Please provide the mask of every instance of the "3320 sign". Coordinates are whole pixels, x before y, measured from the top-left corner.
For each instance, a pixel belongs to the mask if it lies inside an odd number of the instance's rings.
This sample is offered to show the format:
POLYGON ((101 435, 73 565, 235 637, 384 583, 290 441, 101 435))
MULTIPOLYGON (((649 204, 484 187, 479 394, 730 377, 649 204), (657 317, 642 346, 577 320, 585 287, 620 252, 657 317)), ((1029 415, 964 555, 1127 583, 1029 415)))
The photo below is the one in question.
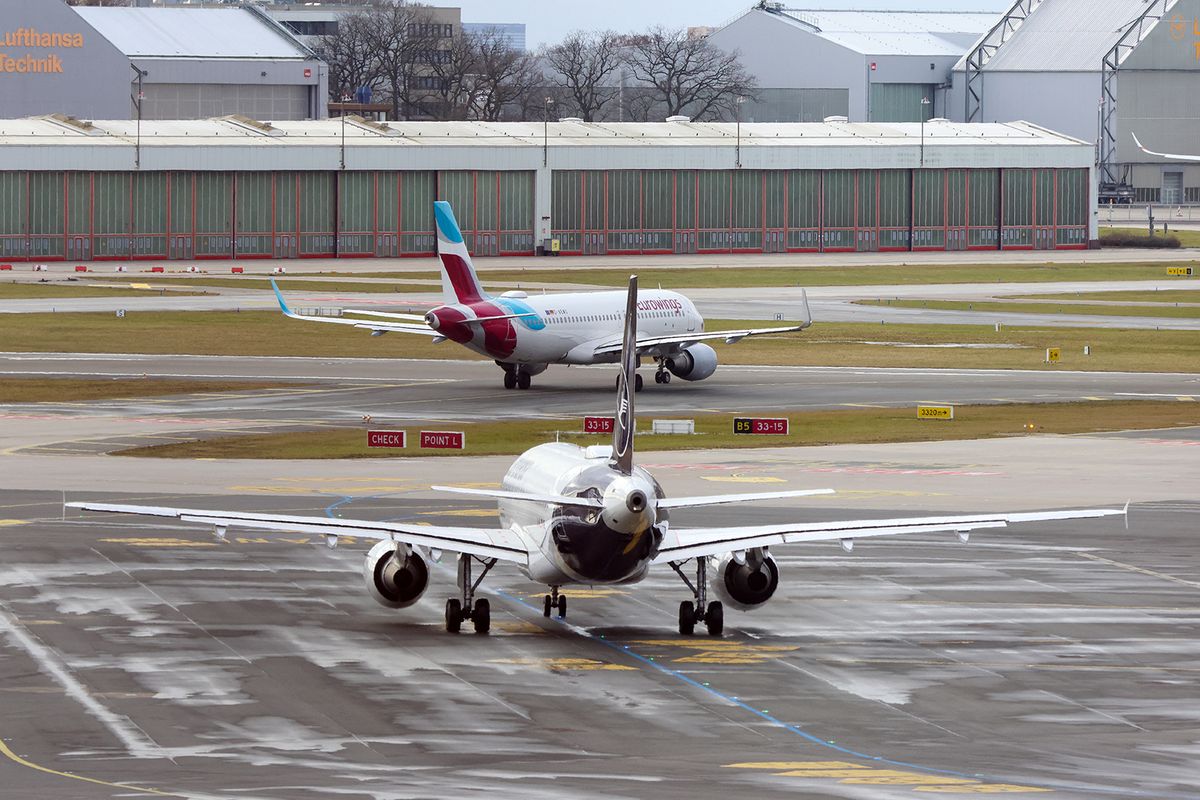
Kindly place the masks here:
POLYGON ((733 434, 772 435, 789 435, 789 420, 785 418, 734 418, 733 425, 733 434))

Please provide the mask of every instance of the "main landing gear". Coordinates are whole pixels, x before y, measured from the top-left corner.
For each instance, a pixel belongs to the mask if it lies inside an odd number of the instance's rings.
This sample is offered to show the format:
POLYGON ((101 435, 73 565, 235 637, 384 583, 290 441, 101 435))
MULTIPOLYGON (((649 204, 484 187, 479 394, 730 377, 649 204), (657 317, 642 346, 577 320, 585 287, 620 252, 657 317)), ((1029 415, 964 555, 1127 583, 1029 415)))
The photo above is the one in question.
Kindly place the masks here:
POLYGON ((447 599, 445 611, 445 623, 447 632, 458 633, 463 622, 470 620, 477 634, 486 634, 490 629, 490 602, 486 599, 474 600, 474 593, 490 569, 497 563, 497 559, 478 559, 485 566, 479 577, 472 581, 472 563, 475 557, 460 553, 458 561, 458 575, 457 582, 461 592, 460 598, 447 599))
POLYGON ((504 388, 509 390, 514 389, 528 390, 531 385, 531 376, 528 372, 521 370, 514 366, 505 366, 503 382, 504 388))
POLYGON ((687 577, 682 568, 683 562, 669 562, 672 568, 692 591, 694 596, 694 601, 682 601, 679 610, 679 634, 684 635, 692 635, 697 623, 703 622, 710 636, 718 637, 723 634, 723 605, 719 602, 707 602, 707 557, 696 558, 696 569, 695 584, 687 577))
POLYGON ((655 374, 655 382, 659 384, 669 384, 671 380, 672 375, 665 367, 661 360, 655 374))
POLYGON ((543 605, 543 615, 548 618, 552 616, 552 612, 557 611, 557 616, 561 619, 565 619, 567 612, 567 596, 559 594, 559 586, 554 585, 550 587, 551 593, 544 596, 543 605))

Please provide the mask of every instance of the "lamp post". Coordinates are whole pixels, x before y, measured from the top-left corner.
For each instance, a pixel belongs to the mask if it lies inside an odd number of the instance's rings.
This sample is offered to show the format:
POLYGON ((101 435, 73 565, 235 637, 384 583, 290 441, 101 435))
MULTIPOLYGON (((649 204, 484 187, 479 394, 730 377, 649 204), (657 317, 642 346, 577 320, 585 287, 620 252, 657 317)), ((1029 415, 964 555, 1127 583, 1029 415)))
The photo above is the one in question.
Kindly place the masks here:
POLYGON ((742 165, 740 157, 740 123, 741 109, 746 97, 738 95, 735 99, 736 133, 735 168, 740 169, 742 165))
POLYGON ((135 170, 140 170, 140 135, 142 115, 142 101, 144 100, 143 79, 147 73, 135 65, 131 63, 131 67, 136 73, 136 81, 137 85, 136 94, 133 98, 137 116, 135 147, 135 170))
POLYGON ((544 119, 543 142, 543 167, 548 166, 548 123, 550 110, 553 100, 551 97, 546 97, 544 101, 544 119))
POLYGON ((920 165, 923 169, 924 163, 924 128, 925 124, 927 107, 931 104, 929 97, 925 96, 920 101, 921 108, 920 121, 921 126, 920 143, 920 165))

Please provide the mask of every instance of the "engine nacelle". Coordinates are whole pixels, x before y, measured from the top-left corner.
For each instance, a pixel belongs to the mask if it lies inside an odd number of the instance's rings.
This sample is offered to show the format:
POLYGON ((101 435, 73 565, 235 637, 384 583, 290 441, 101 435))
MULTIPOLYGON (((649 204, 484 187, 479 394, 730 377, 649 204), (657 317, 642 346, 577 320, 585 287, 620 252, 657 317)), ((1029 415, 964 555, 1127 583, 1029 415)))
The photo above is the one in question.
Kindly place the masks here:
POLYGON ((738 559, 732 554, 726 555, 713 566, 710 560, 710 586, 726 605, 741 610, 749 610, 763 604, 773 596, 779 584, 779 572, 776 560, 768 553, 761 553, 759 557, 738 559))
POLYGON ((395 556, 396 545, 389 541, 381 541, 374 545, 365 557, 364 576, 368 591, 374 600, 385 607, 396 609, 408 607, 417 602, 427 589, 429 581, 429 566, 414 548, 403 566, 399 566, 395 556))
POLYGON ((697 343, 691 345, 676 355, 666 360, 666 367, 673 375, 688 381, 697 381, 705 379, 714 374, 718 364, 717 354, 713 348, 703 343, 697 343))

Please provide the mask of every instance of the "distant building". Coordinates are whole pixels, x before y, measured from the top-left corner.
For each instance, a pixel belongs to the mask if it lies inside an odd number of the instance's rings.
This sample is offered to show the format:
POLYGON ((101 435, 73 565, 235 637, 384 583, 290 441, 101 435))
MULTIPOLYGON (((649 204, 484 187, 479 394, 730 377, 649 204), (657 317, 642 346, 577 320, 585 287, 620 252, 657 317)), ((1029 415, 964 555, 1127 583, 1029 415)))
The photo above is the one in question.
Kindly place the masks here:
POLYGON ((462 32, 470 34, 480 34, 493 31, 499 35, 512 49, 522 52, 526 51, 526 25, 521 23, 462 22, 462 32))
POLYGON ((10 116, 61 114, 82 118, 130 119, 138 116, 138 105, 143 119, 183 119, 235 115, 265 120, 299 120, 325 117, 326 65, 295 37, 256 8, 205 8, 71 7, 59 0, 5 0, 4 26, 8 32, 32 32, 38 35, 7 36, 5 54, 18 67, 0 72, 3 113, 10 116))
POLYGON ((1103 183, 1132 185, 1137 203, 1200 203, 1200 166, 1146 155, 1135 146, 1133 133, 1152 150, 1200 155, 1200 0, 1043 0, 1033 3, 1019 0, 955 64, 947 114, 953 120, 984 122, 1021 119, 1097 144, 1103 183))
POLYGON ((901 11, 846 11, 785 8, 782 3, 760 3, 707 37, 708 41, 727 52, 739 51, 742 64, 756 77, 760 90, 743 106, 742 120, 764 122, 817 122, 829 116, 845 116, 851 121, 907 122, 945 115, 945 94, 953 66, 999 18, 993 13, 901 11))

